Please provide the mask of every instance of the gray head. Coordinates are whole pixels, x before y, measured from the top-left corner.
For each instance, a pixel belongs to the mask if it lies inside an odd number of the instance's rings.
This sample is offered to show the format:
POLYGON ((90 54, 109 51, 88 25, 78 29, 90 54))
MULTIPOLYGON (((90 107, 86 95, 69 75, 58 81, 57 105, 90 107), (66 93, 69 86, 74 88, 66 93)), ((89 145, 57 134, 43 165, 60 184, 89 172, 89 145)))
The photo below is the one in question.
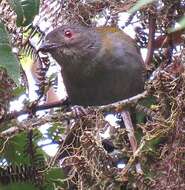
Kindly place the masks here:
POLYGON ((49 52, 55 58, 59 52, 59 54, 70 56, 74 54, 75 54, 79 56, 83 56, 96 49, 97 43, 95 42, 98 42, 98 37, 95 31, 91 28, 86 27, 79 25, 63 25, 55 29, 47 34, 42 43, 39 49, 39 51, 45 52, 49 52))

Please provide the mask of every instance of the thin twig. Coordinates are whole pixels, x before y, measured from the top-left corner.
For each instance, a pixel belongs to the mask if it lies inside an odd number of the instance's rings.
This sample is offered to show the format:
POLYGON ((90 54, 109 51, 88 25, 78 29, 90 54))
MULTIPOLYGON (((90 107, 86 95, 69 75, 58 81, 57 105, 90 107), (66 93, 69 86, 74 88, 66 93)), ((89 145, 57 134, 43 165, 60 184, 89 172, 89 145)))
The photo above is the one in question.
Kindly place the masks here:
POLYGON ((145 91, 137 95, 130 98, 126 99, 116 102, 114 102, 114 103, 101 106, 98 107, 98 110, 103 112, 108 111, 106 112, 114 111, 119 109, 119 111, 120 111, 124 110, 126 106, 133 104, 136 104, 139 100, 144 98, 147 97, 148 93, 149 92, 145 91))
POLYGON ((130 113, 127 111, 123 111, 121 114, 123 120, 125 125, 126 130, 128 134, 128 136, 132 149, 132 150, 134 154, 137 148, 137 143, 134 133, 134 128, 131 120, 130 113))
POLYGON ((50 116, 50 115, 43 117, 39 118, 34 118, 20 122, 15 122, 14 120, 14 126, 1 132, 0 134, 0 138, 6 139, 6 138, 15 136, 15 135, 27 130, 33 129, 39 127, 44 124, 46 123, 50 123, 56 121, 61 121, 65 120, 69 118, 71 119, 76 117, 73 112, 67 112, 65 113, 57 113, 50 116))
MULTIPOLYGON (((34 109, 35 112, 49 109, 57 107, 61 107, 64 106, 64 109, 67 105, 66 101, 58 101, 56 102, 51 103, 40 105, 38 105, 34 107, 35 111, 34 109)), ((23 110, 19 111, 14 111, 8 114, 4 117, 3 116, 0 120, 0 123, 6 121, 16 118, 19 116, 30 113, 30 108, 24 108, 23 110)))
POLYGON ((148 45, 147 50, 148 48, 147 55, 145 61, 145 63, 146 67, 150 65, 151 65, 152 57, 153 59, 154 47, 155 33, 156 23, 156 19, 155 15, 151 14, 149 16, 149 32, 148 45))
MULTIPOLYGON (((121 114, 123 120, 127 131, 128 132, 128 136, 132 149, 134 155, 137 149, 137 142, 134 132, 134 128, 131 120, 130 113, 127 111, 123 111, 121 114)), ((143 173, 141 167, 140 163, 138 163, 140 162, 136 163, 136 169, 137 173, 143 174, 141 173, 143 173)))
MULTIPOLYGON (((126 107, 125 106, 131 105, 129 104, 134 104, 138 102, 138 100, 145 98, 148 94, 147 90, 142 93, 127 99, 110 104, 105 105, 96 107, 93 108, 99 109, 98 110, 103 112, 114 111, 118 108, 120 109, 118 110, 122 110, 126 107)), ((59 101, 52 103, 41 105, 36 106, 34 111, 36 112, 38 111, 45 110, 57 107, 61 107, 64 106, 63 109, 65 109, 68 105, 67 100, 65 101, 59 101)), ((30 113, 30 112, 29 108, 24 108, 23 110, 19 111, 15 111, 8 114, 0 119, 0 123, 5 121, 17 118, 19 116, 30 113)))
POLYGON ((125 175, 129 172, 128 171, 132 166, 132 165, 136 159, 140 154, 142 150, 146 143, 146 140, 144 136, 141 140, 141 142, 139 146, 133 155, 134 156, 131 156, 127 164, 121 172, 122 173, 118 176, 118 180, 121 181, 124 179, 125 179, 125 175))

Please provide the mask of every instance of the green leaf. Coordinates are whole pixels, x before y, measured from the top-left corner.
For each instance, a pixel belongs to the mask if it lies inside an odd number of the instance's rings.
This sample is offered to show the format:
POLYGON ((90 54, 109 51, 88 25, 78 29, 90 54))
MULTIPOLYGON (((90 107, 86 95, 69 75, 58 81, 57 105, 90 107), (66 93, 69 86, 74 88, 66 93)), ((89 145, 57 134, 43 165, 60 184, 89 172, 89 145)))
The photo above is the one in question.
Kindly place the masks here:
POLYGON ((181 28, 185 28, 185 16, 180 20, 179 24, 181 28))
POLYGON ((9 0, 9 3, 11 7, 15 12, 17 16, 17 21, 16 19, 17 25, 17 26, 21 26, 22 22, 23 24, 24 18, 24 13, 20 3, 20 1, 14 0, 16 1, 12 0, 9 0))
MULTIPOLYGON (((139 105, 140 104, 146 107, 151 108, 152 105, 156 105, 156 101, 155 97, 151 96, 148 96, 148 97, 144 99, 139 101, 139 105)), ((140 112, 136 112, 136 122, 139 123, 144 123, 146 118, 146 115, 145 114, 140 112)))
POLYGON ((0 21, 0 67, 2 67, 6 69, 8 74, 17 84, 19 83, 18 79, 20 78, 20 70, 19 63, 15 55, 13 54, 11 46, 9 42, 8 34, 3 24, 0 21))
MULTIPOLYGON (((29 159, 30 158, 26 157, 24 152, 25 150, 25 145, 27 137, 27 135, 26 133, 22 133, 14 137, 7 142, 3 152, 1 153, 0 158, 2 159, 6 159, 7 162, 12 164, 15 165, 26 164, 30 164, 29 159)), ((4 142, 2 142, 4 141, 0 142, 0 147, 2 147, 4 142)))
POLYGON ((143 7, 144 6, 157 0, 138 0, 137 2, 128 12, 131 14, 137 11, 143 7))
POLYGON ((62 169, 60 168, 54 167, 56 168, 51 168, 47 173, 45 177, 46 177, 46 179, 49 183, 53 182, 56 183, 56 184, 61 186, 65 186, 63 181, 61 180, 64 180, 66 178, 64 174, 62 169))
POLYGON ((164 141, 165 143, 167 139, 163 136, 159 136, 161 137, 156 137, 147 142, 143 150, 148 156, 152 156, 154 158, 156 156, 159 158, 160 151, 159 150, 160 145, 164 143, 164 141))
POLYGON ((26 88, 22 86, 19 86, 13 90, 13 94, 15 97, 19 97, 21 95, 26 92, 26 88))
POLYGON ((47 180, 55 180, 59 178, 60 179, 65 179, 65 177, 61 168, 59 168, 55 167, 54 169, 54 167, 50 169, 46 175, 47 180))
POLYGON ((37 15, 39 11, 40 0, 9 0, 9 2, 13 10, 16 12, 17 16, 17 26, 26 26, 30 24, 33 20, 36 14, 37 15))
POLYGON ((14 183, 4 186, 0 186, 0 189, 3 190, 26 190, 24 189, 29 190, 38 190, 38 188, 36 188, 33 184, 25 183, 14 183))
POLYGON ((177 30, 181 30, 185 28, 185 16, 183 16, 178 23, 180 25, 178 27, 174 28, 170 28, 168 31, 169 33, 179 31, 177 30))

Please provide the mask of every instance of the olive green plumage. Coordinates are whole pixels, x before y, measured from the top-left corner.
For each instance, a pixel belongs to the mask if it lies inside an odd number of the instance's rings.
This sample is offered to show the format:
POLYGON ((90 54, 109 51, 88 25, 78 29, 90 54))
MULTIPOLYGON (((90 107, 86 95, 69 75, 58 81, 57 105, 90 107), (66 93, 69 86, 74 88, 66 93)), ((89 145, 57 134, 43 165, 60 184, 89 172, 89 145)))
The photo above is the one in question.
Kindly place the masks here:
POLYGON ((144 70, 143 61, 135 41, 119 29, 112 27, 89 28, 79 25, 65 25, 55 29, 47 34, 40 48, 41 51, 45 52, 49 52, 62 68, 62 74, 69 98, 72 104, 85 106, 94 105, 100 105, 107 104, 133 96, 143 91, 144 81, 143 72, 144 70))

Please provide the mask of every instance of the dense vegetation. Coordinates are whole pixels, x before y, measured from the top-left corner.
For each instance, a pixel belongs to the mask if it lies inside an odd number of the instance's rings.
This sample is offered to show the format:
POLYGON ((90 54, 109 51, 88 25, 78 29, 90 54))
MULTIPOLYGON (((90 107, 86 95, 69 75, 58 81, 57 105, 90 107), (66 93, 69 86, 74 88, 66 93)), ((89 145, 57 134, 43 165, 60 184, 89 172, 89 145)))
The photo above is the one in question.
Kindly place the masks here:
POLYGON ((157 190, 161 189, 178 190, 185 190, 185 146, 185 119, 184 115, 185 109, 185 76, 184 72, 185 56, 184 39, 185 17, 185 0, 149 0, 116 0, 64 0, 60 1, 44 0, 39 1, 29 0, 0 0, 0 7, 0 189, 5 190, 43 190, 57 190, 68 189, 68 185, 72 184, 81 189, 110 189, 114 190, 121 189, 157 190), (124 30, 130 27, 135 29, 137 43, 142 50, 147 50, 145 62, 148 79, 145 85, 145 91, 129 100, 124 100, 114 104, 97 107, 86 108, 85 113, 77 114, 60 97, 56 92, 65 93, 58 90, 61 84, 55 61, 48 56, 37 52, 38 47, 40 42, 47 31, 68 22, 91 26, 102 25, 118 26, 124 30), (133 128, 125 128, 119 113, 127 107, 134 110, 135 119, 133 128), (58 144, 59 149, 53 158, 46 154, 42 149, 46 144, 40 145, 39 141, 50 138, 50 144, 58 144), (116 126, 109 124, 104 118, 112 112, 117 118, 116 126), (44 135, 39 128, 44 125, 50 126, 44 135), (109 129, 109 137, 103 139, 100 134, 109 129), (126 12, 130 14, 126 21, 121 20, 126 12), (21 110, 15 110, 17 103, 22 105, 21 110), (36 83, 36 90, 31 89, 35 79, 36 83), (63 174, 70 170, 68 178, 63 174), (123 168, 116 167, 122 162, 123 168), (30 80, 30 72, 34 79, 30 80), (34 92, 36 98, 31 97, 34 92), (52 72, 48 72, 52 68, 52 72))

